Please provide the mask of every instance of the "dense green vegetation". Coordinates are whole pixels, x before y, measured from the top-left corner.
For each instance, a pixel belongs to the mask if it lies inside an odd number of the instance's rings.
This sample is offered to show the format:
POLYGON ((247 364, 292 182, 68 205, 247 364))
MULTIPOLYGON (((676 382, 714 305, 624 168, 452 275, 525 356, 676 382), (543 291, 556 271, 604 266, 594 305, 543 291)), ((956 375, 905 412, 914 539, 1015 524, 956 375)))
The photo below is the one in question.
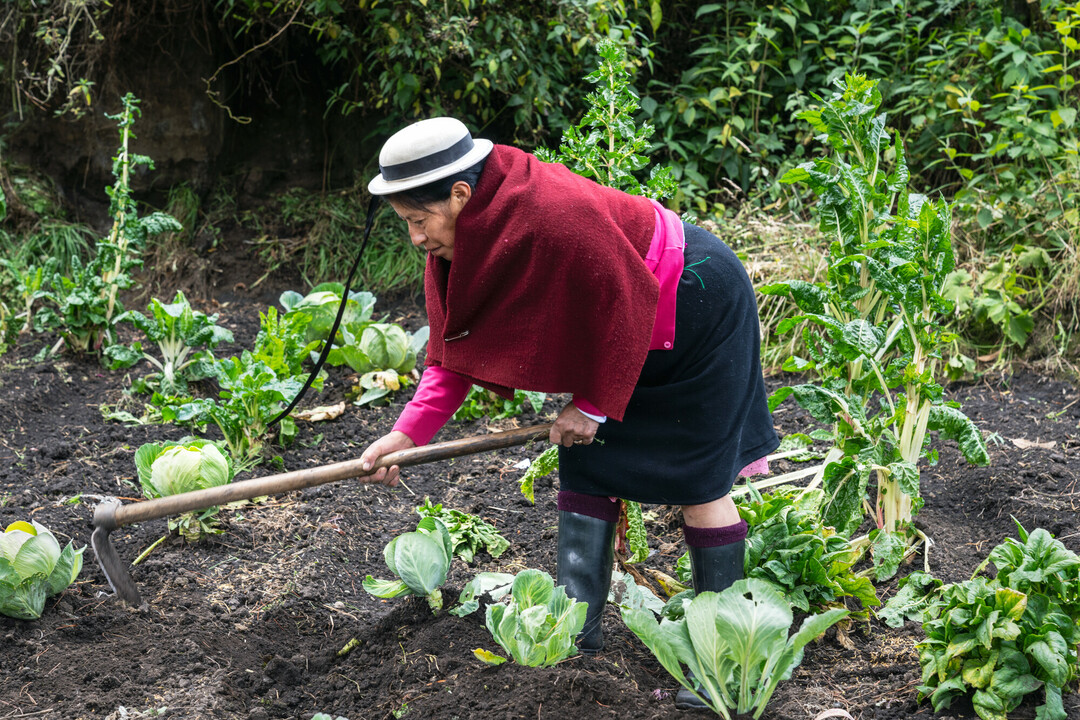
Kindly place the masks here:
MULTIPOLYGON (((254 68, 253 54, 306 63, 326 81, 325 112, 353 119, 373 146, 407 120, 444 113, 457 115, 478 131, 529 148, 555 148, 563 131, 573 131, 585 111, 586 75, 597 66, 598 39, 612 37, 626 49, 640 106, 634 119, 653 124, 651 166, 669 169, 679 188, 671 205, 719 223, 741 251, 769 263, 798 264, 809 280, 817 269, 796 251, 810 238, 776 226, 805 217, 812 199, 806 188, 779 182, 784 173, 810 157, 814 132, 796 117, 846 73, 861 73, 878 82, 890 126, 897 128, 915 188, 952 201, 958 263, 945 292, 956 307, 948 328, 960 333, 951 357, 953 375, 976 370, 976 360, 1003 362, 1019 350, 1067 365, 1077 354, 1079 262, 1076 251, 1080 170, 1076 116, 1080 7, 1055 0, 1029 3, 907 1, 678 3, 655 0, 554 0, 541 4, 484 0, 377 2, 219 0, 206 3, 206 19, 227 42, 219 54, 235 69, 254 68)), ((1 70, 11 98, 11 117, 24 122, 53 111, 74 118, 89 111, 104 84, 103 48, 130 35, 130 21, 116 4, 19 1, 7 4, 0 28, 1 70)), ((359 194, 293 192, 239 218, 258 233, 261 257, 272 267, 296 263, 311 284, 321 283, 350 251, 350 239, 363 217, 359 194), (320 242, 294 243, 295 233, 273 231, 283 223, 320 242)), ((88 251, 87 234, 65 220, 55 192, 30 169, 5 166, 0 188, 4 257, 26 262, 30 247, 47 249, 64 264, 88 251)), ((393 218, 383 216, 362 274, 372 292, 417 285, 421 267, 396 250, 393 218)), ((0 323, 10 337, 23 306, 15 268, 5 276, 0 323)), ((204 207, 181 188, 168 208, 171 214, 190 213, 189 238, 219 207, 204 207)), ((245 90, 224 97, 217 75, 206 84, 209 97, 238 121, 245 90)), ((771 334, 766 358, 777 364, 793 349, 771 334)), ((771 298, 762 304, 771 327, 789 312, 771 298)), ((358 168, 358 184, 372 169, 358 168)), ((172 232, 157 242, 177 242, 172 232)))
MULTIPOLYGON (((374 145, 407 121, 438 114, 457 114, 478 132, 520 144, 604 184, 662 199, 724 235, 744 258, 761 293, 767 363, 800 373, 805 383, 777 390, 771 404, 793 397, 824 427, 812 436, 831 445, 808 490, 785 488, 739 507, 750 527, 744 580, 724 593, 676 594, 666 605, 639 589, 623 618, 679 683, 706 695, 717 714, 763 712, 774 689, 801 660, 803 646, 861 604, 860 619, 879 603, 873 582, 892 577, 925 536, 917 527, 920 463, 937 459, 928 433, 957 441, 969 462, 989 462, 982 434, 946 397, 943 381, 1018 357, 1019 350, 1072 368, 1080 329, 1078 236, 1080 185, 1075 78, 1080 8, 1062 3, 902 2, 675 3, 658 0, 552 0, 539 6, 518 0, 359 0, 219 0, 204 6, 217 30, 231 38, 220 72, 257 49, 307 61, 330 78, 324 111, 352 117, 374 145), (812 614, 792 636, 793 606, 812 614)), ((142 415, 103 406, 108 419, 171 423, 224 438, 146 444, 134 455, 143 494, 152 498, 220 484, 271 459, 272 440, 287 446, 298 430, 282 409, 299 391, 324 343, 328 367, 346 365, 359 377, 348 398, 358 404, 382 404, 416 381, 428 328, 412 333, 375 315, 376 293, 419 287, 423 260, 403 245, 395 217, 384 209, 356 292, 336 282, 364 220, 362 184, 373 167, 357 168, 353 187, 290 191, 241 210, 224 183, 202 196, 184 182, 168 190, 164 213, 137 199, 132 174, 154 164, 132 148, 140 101, 125 92, 115 120, 121 140, 113 160, 107 235, 70 223, 60 194, 38 169, 0 162, 0 354, 21 334, 35 334, 43 352, 94 355, 112 369, 139 368, 123 401, 142 415), (225 217, 249 236, 266 273, 297 266, 310 292, 287 291, 262 314, 254 348, 220 359, 211 351, 234 338, 177 292, 171 304, 151 295, 146 315, 122 306, 201 236, 216 250, 225 217)), ((1076 558, 1045 531, 1019 528, 1020 542, 1008 541, 990 553, 999 575, 934 589, 933 599, 917 598, 913 581, 881 616, 892 625, 917 605, 924 625, 922 694, 939 710, 969 692, 981 718, 1003 718, 1027 693, 1044 688, 1040 717, 1064 718, 1060 694, 1077 675, 1076 558)), ((107 74, 96 62, 126 18, 120 4, 13 1, 0 17, 0 69, 12 93, 12 128, 51 112, 80 123, 107 74)), ((491 596, 485 619, 494 641, 518 664, 547 667, 571 655, 586 612, 544 573, 528 568, 516 575, 482 573, 465 587, 454 615, 476 611, 482 594, 491 596)), ((417 529, 390 540, 383 555, 395 579, 365 578, 363 588, 378 598, 422 596, 437 613, 452 562, 502 554, 508 542, 479 517, 424 502, 417 529)), ((16 522, 4 532, 0 612, 28 618, 78 574, 82 551, 62 551, 45 527, 16 522), (54 558, 40 568, 27 560, 43 538, 54 558)), ((456 418, 507 417, 544 401, 538 393, 497 404, 476 390, 456 418)), ((628 565, 649 557, 642 509, 627 503, 628 565)), ((213 509, 169 524, 190 539, 216 532, 213 509)), ((242 97, 221 94, 216 73, 206 81, 209 100, 238 124, 242 97)), ((555 468, 553 447, 536 459, 521 485, 531 502, 533 480, 555 468)), ((506 660, 483 648, 473 652, 492 665, 506 660)))

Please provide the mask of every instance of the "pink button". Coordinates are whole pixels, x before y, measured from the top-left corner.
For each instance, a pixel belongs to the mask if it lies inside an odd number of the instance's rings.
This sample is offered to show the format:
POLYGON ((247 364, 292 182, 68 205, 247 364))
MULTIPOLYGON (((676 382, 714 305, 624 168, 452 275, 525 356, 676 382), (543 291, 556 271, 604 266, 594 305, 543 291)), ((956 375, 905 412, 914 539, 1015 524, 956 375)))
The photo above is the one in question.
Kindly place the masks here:
POLYGON ((665 342, 664 345, 665 349, 669 349, 672 347, 672 343, 670 342, 665 342))

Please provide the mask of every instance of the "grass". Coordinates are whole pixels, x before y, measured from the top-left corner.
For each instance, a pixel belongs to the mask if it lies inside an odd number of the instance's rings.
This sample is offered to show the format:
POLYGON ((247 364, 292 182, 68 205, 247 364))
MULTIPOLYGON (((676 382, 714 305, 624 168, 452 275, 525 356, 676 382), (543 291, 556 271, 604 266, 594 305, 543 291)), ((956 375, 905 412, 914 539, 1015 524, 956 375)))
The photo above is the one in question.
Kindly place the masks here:
POLYGON ((60 272, 68 274, 72 258, 77 257, 84 259, 88 257, 91 246, 95 240, 95 236, 91 229, 85 226, 54 217, 42 217, 25 234, 15 235, 0 232, 0 254, 23 266, 39 262, 43 258, 54 257, 58 259, 60 272))
MULTIPOLYGON (((804 222, 793 216, 774 216, 758 209, 741 211, 736 217, 715 222, 706 220, 700 224, 725 241, 740 257, 755 288, 785 279, 800 279, 810 282, 823 281, 826 269, 825 239, 814 224, 804 222)), ((774 330, 783 319, 797 314, 798 307, 786 297, 757 294, 756 298, 762 333, 761 361, 767 375, 778 373, 783 362, 800 347, 801 327, 781 336, 774 330)))
MULTIPOLYGON (((355 260, 362 239, 366 218, 367 204, 354 189, 325 194, 291 191, 275 199, 280 224, 271 228, 265 209, 260 217, 249 216, 249 222, 259 226, 262 236, 255 242, 261 259, 271 273, 287 265, 295 266, 308 287, 330 280, 343 280, 345 272, 355 260)), ((424 255, 408 245, 403 225, 388 207, 383 205, 376 214, 371 236, 360 267, 358 286, 379 296, 392 291, 418 292, 422 285, 425 262, 424 255)))

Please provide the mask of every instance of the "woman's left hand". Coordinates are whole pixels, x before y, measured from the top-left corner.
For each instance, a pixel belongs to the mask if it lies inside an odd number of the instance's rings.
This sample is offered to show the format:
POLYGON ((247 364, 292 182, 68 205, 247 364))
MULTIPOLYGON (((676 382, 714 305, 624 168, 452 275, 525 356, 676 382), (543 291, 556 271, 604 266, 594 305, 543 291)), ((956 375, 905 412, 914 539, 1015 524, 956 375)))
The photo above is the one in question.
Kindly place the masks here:
POLYGON ((570 447, 576 444, 591 444, 599 427, 599 423, 587 417, 577 409, 572 400, 563 408, 549 433, 549 438, 552 443, 570 447))

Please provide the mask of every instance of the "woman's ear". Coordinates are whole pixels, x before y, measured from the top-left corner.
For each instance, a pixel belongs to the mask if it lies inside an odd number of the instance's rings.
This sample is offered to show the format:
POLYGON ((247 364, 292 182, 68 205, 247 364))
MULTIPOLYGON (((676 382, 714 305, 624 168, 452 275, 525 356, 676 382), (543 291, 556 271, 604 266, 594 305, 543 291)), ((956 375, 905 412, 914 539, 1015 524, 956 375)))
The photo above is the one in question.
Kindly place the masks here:
POLYGON ((458 181, 453 184, 451 188, 450 205, 451 210, 455 217, 467 203, 471 199, 472 191, 472 187, 467 183, 463 181, 458 181))

